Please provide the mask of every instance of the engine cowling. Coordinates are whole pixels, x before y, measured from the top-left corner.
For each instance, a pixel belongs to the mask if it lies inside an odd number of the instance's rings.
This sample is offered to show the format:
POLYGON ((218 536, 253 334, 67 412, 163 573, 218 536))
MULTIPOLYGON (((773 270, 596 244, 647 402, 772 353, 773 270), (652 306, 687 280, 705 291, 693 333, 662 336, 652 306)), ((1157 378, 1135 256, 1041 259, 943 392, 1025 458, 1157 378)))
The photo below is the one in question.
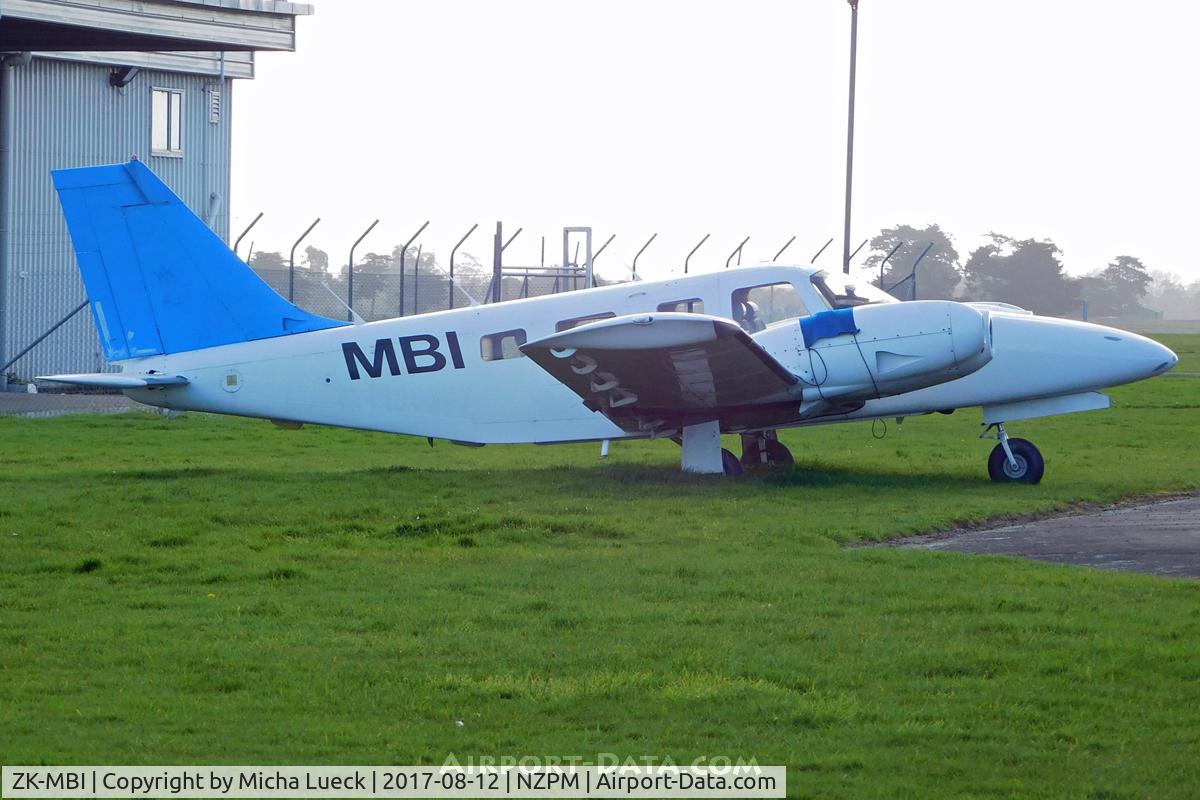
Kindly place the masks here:
POLYGON ((807 385, 804 391, 805 399, 870 399, 899 394, 957 379, 975 372, 992 359, 991 321, 989 311, 950 301, 917 301, 912 302, 863 306, 853 309, 853 325, 858 330, 825 337, 806 346, 798 324, 796 350, 799 361, 798 373, 807 385))

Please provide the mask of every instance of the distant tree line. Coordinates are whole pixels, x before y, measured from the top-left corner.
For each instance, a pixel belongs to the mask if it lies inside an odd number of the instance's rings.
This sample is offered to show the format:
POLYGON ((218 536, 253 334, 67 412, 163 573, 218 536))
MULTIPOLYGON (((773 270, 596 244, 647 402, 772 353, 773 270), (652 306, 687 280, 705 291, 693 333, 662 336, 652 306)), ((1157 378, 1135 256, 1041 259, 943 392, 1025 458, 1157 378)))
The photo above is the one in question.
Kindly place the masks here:
MULTIPOLYGON (((359 274, 398 274, 399 270, 401 245, 396 245, 387 253, 368 252, 355 257, 356 281, 359 274)), ((320 274, 329 279, 344 279, 347 272, 347 264, 341 264, 335 273, 331 272, 328 252, 311 245, 305 248, 302 258, 297 259, 296 268, 320 274)), ((427 252, 413 245, 406 253, 405 265, 406 273, 441 274, 445 273, 433 251, 427 252)), ((254 251, 248 263, 257 270, 289 269, 288 259, 279 251, 254 251)), ((456 272, 472 273, 482 271, 482 265, 476 257, 464 252, 456 255, 456 272)))
MULTIPOLYGON (((401 298, 399 274, 401 245, 395 245, 390 251, 355 254, 353 304, 356 311, 367 319, 387 318, 398 315, 401 298)), ((330 316, 342 316, 349 291, 348 269, 345 263, 332 268, 328 253, 310 244, 297 259, 294 280, 294 300, 299 306, 330 316)), ((409 248, 404 260, 405 283, 403 300, 406 314, 443 309, 447 307, 451 288, 448 272, 439 261, 436 253, 415 246, 409 248)), ((455 265, 455 302, 466 306, 472 297, 483 298, 492 275, 475 256, 465 252, 458 252, 455 265)), ((287 297, 289 265, 287 257, 278 251, 256 251, 250 255, 249 265, 281 295, 287 297)))
POLYGON ((1071 277, 1064 272, 1060 249, 1052 240, 1018 239, 994 232, 962 261, 948 234, 935 224, 920 228, 906 224, 884 229, 870 241, 870 254, 865 261, 866 267, 883 274, 873 282, 902 299, 912 297, 912 265, 927 245, 933 245, 916 270, 916 295, 918 299, 960 299, 1011 303, 1043 315, 1080 316, 1086 303, 1089 317, 1200 319, 1200 280, 1185 286, 1179 277, 1165 272, 1150 272, 1139 258, 1123 254, 1083 277, 1071 277))
MULTIPOLYGON (((1018 239, 994 232, 963 261, 950 236, 934 223, 922 228, 904 224, 885 229, 872 239, 865 267, 881 275, 873 281, 902 300, 912 297, 912 263, 931 244, 915 273, 917 299, 961 299, 1012 303, 1040 314, 1080 317, 1086 300, 1089 317, 1200 319, 1200 280, 1185 285, 1176 274, 1149 270, 1137 256, 1120 255, 1083 277, 1072 277, 1064 272, 1060 249, 1052 240, 1018 239)), ((384 252, 367 252, 355 258, 355 308, 371 318, 396 304, 401 245, 384 252)), ((328 294, 321 285, 343 298, 347 290, 347 265, 332 269, 328 253, 309 245, 297 263, 297 283, 317 300, 328 294)), ((426 299, 445 298, 449 285, 447 271, 434 252, 410 246, 405 258, 406 282, 419 275, 423 311, 426 299)), ((491 273, 476 256, 461 251, 456 258, 456 284, 482 301, 491 273)), ((278 289, 286 283, 287 259, 278 251, 255 251, 249 263, 278 289)), ((514 296, 520 289, 508 286, 506 279, 505 296, 514 296)))

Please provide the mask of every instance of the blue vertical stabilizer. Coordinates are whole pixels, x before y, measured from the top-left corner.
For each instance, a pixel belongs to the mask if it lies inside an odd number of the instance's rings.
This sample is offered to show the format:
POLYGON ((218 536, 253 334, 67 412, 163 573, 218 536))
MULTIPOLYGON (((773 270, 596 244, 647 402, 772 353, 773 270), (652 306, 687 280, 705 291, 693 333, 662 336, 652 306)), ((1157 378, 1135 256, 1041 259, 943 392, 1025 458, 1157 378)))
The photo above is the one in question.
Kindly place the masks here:
POLYGON ((65 215, 105 355, 109 361, 186 351, 330 328, 346 324, 304 312, 278 295, 264 282, 148 168, 137 160, 128 163, 54 171, 53 178, 65 215))

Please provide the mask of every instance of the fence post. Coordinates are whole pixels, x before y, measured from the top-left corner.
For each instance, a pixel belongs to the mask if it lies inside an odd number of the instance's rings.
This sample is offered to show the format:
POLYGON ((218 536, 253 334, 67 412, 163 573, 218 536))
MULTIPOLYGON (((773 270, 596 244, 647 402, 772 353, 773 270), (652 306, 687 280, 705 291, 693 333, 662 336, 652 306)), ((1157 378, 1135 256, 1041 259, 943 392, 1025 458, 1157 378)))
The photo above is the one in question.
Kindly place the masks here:
POLYGON ((780 257, 797 238, 794 234, 777 252, 773 258, 772 262, 778 261, 780 257))
POLYGON ((321 220, 318 216, 308 227, 293 244, 291 250, 289 257, 289 292, 288 296, 289 302, 294 302, 294 257, 296 248, 302 242, 321 220))
POLYGON ((658 233, 656 231, 639 250, 633 259, 632 270, 633 275, 636 277, 637 273, 637 264, 638 260, 643 253, 656 238, 658 233))
POLYGON ((910 273, 912 282, 911 289, 911 300, 917 300, 917 267, 930 251, 933 247, 933 243, 929 242, 926 247, 914 262, 910 273))
POLYGON ((423 245, 419 245, 414 266, 413 297, 414 300, 413 305, 414 315, 419 314, 419 274, 420 260, 423 250, 423 245))
POLYGON ((728 269, 733 258, 736 254, 738 257, 738 263, 740 267, 741 253, 744 246, 749 240, 750 236, 747 236, 730 254, 725 263, 725 268, 728 269))
POLYGON ((864 239, 857 248, 849 254, 849 260, 853 260, 853 259, 862 248, 868 244, 869 239, 864 239))
POLYGON ((375 219, 353 244, 350 250, 348 268, 347 304, 348 310, 348 321, 354 322, 353 301, 354 252, 358 245, 371 231, 378 223, 380 219, 375 219))
POLYGON ((449 296, 448 301, 448 309, 454 309, 454 291, 455 285, 454 280, 455 258, 458 249, 477 228, 479 223, 475 223, 460 239, 453 247, 450 255, 449 270, 450 283, 448 292, 449 296))
POLYGON ((502 253, 503 249, 502 238, 503 233, 501 221, 497 221, 494 238, 493 257, 493 274, 491 291, 492 297, 492 302, 500 302, 501 294, 502 253))
MULTIPOLYGON (((241 241, 257 223, 263 217, 263 212, 260 211, 257 215, 236 239, 233 250, 236 255, 241 241)), ((248 256, 247 261, 250 260, 248 256)))
POLYGON ((404 317, 405 274, 406 254, 409 247, 424 230, 429 225, 428 219, 410 238, 401 249, 399 269, 400 270, 399 297, 399 315, 404 317))
POLYGON ((706 233, 704 237, 696 245, 689 253, 685 259, 684 270, 684 274, 688 274, 689 269, 690 259, 694 254, 708 239, 711 235, 706 233))
POLYGON ((810 264, 814 263, 830 244, 835 240, 831 237, 812 257, 810 260, 810 264))
POLYGON ((901 239, 889 252, 880 263, 880 269, 879 288, 884 291, 884 273, 886 264, 904 243, 901 239))

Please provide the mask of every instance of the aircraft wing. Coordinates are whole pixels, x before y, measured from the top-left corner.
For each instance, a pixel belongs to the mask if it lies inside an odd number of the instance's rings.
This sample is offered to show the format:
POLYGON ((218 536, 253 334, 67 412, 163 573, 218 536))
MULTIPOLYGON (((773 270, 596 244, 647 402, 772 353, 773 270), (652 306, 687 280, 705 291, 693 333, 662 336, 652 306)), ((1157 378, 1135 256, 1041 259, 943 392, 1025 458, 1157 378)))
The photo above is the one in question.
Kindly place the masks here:
POLYGON ((625 316, 599 321, 527 343, 521 347, 523 353, 582 398, 586 406, 604 414, 626 430, 640 431, 719 418, 727 413, 750 411, 755 406, 783 402, 798 407, 800 400, 799 379, 779 363, 738 326, 728 320, 697 314, 663 312, 625 316))

